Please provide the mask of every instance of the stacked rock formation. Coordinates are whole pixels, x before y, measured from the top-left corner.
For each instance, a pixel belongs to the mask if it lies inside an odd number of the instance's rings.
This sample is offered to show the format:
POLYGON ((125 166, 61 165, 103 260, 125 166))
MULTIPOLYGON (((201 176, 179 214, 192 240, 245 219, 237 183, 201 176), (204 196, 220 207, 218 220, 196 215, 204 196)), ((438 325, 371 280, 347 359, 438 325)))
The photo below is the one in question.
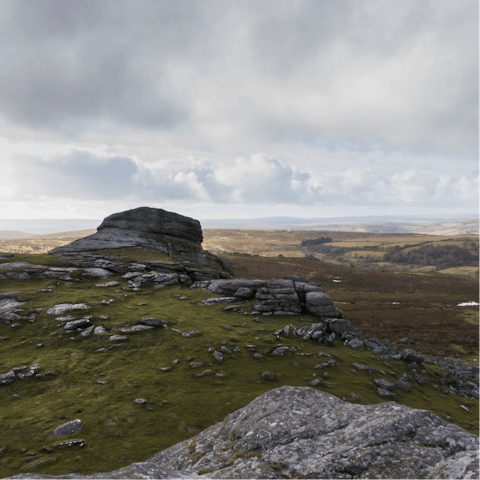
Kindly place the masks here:
POLYGON ((142 248, 161 251, 173 259, 180 261, 181 265, 176 264, 172 267, 168 262, 159 262, 158 268, 163 269, 164 273, 184 273, 188 275, 193 271, 192 281, 208 278, 229 278, 231 275, 225 263, 214 255, 202 249, 201 245, 203 238, 200 222, 194 219, 160 209, 141 207, 111 215, 105 218, 94 234, 80 239, 68 245, 53 249, 50 254, 61 256, 75 264, 84 266, 89 265, 99 268, 109 268, 104 266, 102 260, 87 254, 100 250, 142 248))
POLYGON ((33 474, 22 474, 11 478, 199 478, 198 473, 211 478, 352 478, 479 478, 478 437, 428 411, 415 409, 392 402, 370 405, 350 404, 332 395, 312 388, 284 386, 270 391, 258 397, 245 407, 232 413, 221 422, 208 428, 193 439, 184 441, 158 453, 149 459, 112 472, 86 475, 72 474, 56 477, 33 474))
POLYGON ((288 276, 284 279, 256 280, 237 279, 233 280, 217 280, 194 283, 191 288, 207 288, 209 291, 227 296, 216 299, 209 299, 206 303, 226 303, 255 298, 257 302, 254 308, 254 314, 273 315, 297 315, 301 313, 309 313, 316 316, 325 317, 338 317, 339 314, 330 295, 326 294, 324 288, 308 281, 304 277, 288 276))

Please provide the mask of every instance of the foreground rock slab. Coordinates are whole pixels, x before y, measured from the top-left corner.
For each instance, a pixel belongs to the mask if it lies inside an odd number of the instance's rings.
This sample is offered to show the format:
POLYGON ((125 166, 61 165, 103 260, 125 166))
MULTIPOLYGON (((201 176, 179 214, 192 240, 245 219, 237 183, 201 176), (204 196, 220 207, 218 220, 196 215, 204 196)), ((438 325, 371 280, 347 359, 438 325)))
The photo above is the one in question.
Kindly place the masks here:
MULTIPOLYGON (((332 395, 312 388, 284 386, 270 391, 258 397, 245 407, 230 414, 224 421, 205 430, 196 437, 173 446, 153 456, 145 462, 137 463, 113 472, 88 475, 71 474, 56 478, 189 478, 201 474, 209 478, 479 478, 478 437, 452 424, 446 422, 431 412, 414 409, 391 402, 374 405, 358 405, 345 402, 332 395)), ((11 478, 54 478, 46 476, 23 474, 11 478)))

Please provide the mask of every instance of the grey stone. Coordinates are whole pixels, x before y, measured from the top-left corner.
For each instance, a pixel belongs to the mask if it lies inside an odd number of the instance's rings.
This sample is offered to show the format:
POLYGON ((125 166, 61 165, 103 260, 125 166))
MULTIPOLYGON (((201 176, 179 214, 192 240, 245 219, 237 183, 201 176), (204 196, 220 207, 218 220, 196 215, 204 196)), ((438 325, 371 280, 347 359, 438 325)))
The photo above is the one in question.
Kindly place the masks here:
POLYGON ((267 371, 266 371, 262 373, 262 378, 265 380, 271 381, 275 380, 275 376, 274 373, 267 371))
POLYGON ((241 287, 235 292, 234 296, 236 297, 245 298, 252 298, 255 294, 255 293, 251 288, 241 287))
POLYGON ((64 329, 67 331, 69 330, 82 329, 89 325, 91 317, 86 318, 88 317, 77 320, 69 321, 64 325, 64 329))
POLYGON ((405 392, 411 392, 412 390, 410 383, 400 380, 399 380, 395 382, 394 383, 395 388, 399 389, 405 392))
POLYGON ((394 390, 395 386, 395 384, 391 382, 389 382, 383 379, 374 379, 373 382, 378 387, 382 389, 391 390, 389 391, 394 390))
POLYGON ((351 325, 349 320, 345 319, 334 319, 327 322, 326 323, 327 327, 327 331, 332 332, 334 332, 339 337, 344 333, 348 331, 352 330, 351 325))
POLYGON ((94 334, 98 335, 101 334, 105 334, 107 333, 106 329, 102 326, 98 326, 94 328, 94 334))
POLYGON ((93 267, 94 268, 88 268, 83 271, 83 274, 90 277, 106 277, 111 276, 114 274, 113 273, 105 269, 101 268, 97 268, 93 267))
POLYGON ((395 394, 392 392, 384 388, 380 388, 380 386, 377 390, 377 392, 380 396, 392 398, 395 397, 395 394))
POLYGON ((233 351, 226 347, 227 346, 222 345, 220 349, 220 352, 226 354, 230 355, 233 354, 233 351))
POLYGON ((353 339, 346 342, 347 345, 352 348, 355 349, 363 350, 364 346, 364 341, 356 338, 353 339))
POLYGON ((113 335, 108 339, 111 341, 117 341, 126 340, 127 338, 126 336, 120 335, 113 335))
POLYGON ((159 328, 163 328, 167 326, 169 322, 155 318, 147 318, 140 321, 140 324, 153 327, 159 328))
POLYGON ((125 230, 132 230, 141 232, 165 235, 182 238, 186 239, 199 244, 203 241, 203 237, 200 222, 194 219, 160 209, 144 207, 134 209, 114 214, 105 218, 97 230, 99 231, 110 228, 115 228, 125 230))
POLYGON ((403 361, 408 362, 414 362, 418 365, 419 365, 424 362, 425 357, 417 352, 411 349, 405 349, 400 353, 400 357, 403 361))
POLYGON ((310 382, 310 385, 314 387, 320 385, 321 381, 319 379, 315 379, 310 382))
POLYGON ((9 371, 9 372, 2 374, 0 374, 0 386, 5 385, 7 385, 15 382, 15 374, 13 371, 9 371))
POLYGON ((289 348, 286 346, 279 346, 275 348, 272 353, 273 356, 283 356, 284 354, 285 353, 289 351, 289 348))
POLYGON ((82 332, 81 331, 81 336, 86 337, 90 335, 94 331, 95 327, 93 324, 92 326, 91 326, 87 328, 82 332))
POLYGON ((197 373, 197 377, 202 377, 207 375, 213 372, 212 371, 211 369, 210 369, 208 369, 204 371, 198 374, 197 373))
POLYGON ((52 432, 53 436, 59 437, 73 434, 79 432, 83 428, 83 424, 80 419, 76 419, 65 423, 55 428, 52 432))
POLYGON ((117 281, 112 281, 101 284, 97 284, 94 286, 99 287, 109 287, 119 285, 119 282, 117 281))
POLYGON ((224 361, 224 357, 223 357, 222 353, 218 352, 219 351, 215 351, 214 350, 213 355, 216 361, 220 363, 224 361))
POLYGON ((208 472, 208 478, 468 478, 478 478, 478 437, 453 424, 449 424, 431 412, 411 408, 390 401, 373 405, 352 404, 332 395, 313 388, 284 386, 270 391, 258 397, 245 407, 232 413, 223 421, 204 430, 193 440, 186 440, 156 454, 145 462, 136 463, 114 472, 98 473, 85 476, 77 474, 64 475, 63 478, 182 478, 208 472))
POLYGON ((55 306, 48 309, 45 313, 49 315, 60 315, 70 310, 85 310, 89 308, 88 305, 82 303, 78 304, 70 304, 66 303, 68 304, 61 304, 55 305, 55 306))
POLYGON ((138 404, 146 404, 147 402, 148 401, 142 398, 137 398, 136 400, 135 398, 135 403, 138 404))

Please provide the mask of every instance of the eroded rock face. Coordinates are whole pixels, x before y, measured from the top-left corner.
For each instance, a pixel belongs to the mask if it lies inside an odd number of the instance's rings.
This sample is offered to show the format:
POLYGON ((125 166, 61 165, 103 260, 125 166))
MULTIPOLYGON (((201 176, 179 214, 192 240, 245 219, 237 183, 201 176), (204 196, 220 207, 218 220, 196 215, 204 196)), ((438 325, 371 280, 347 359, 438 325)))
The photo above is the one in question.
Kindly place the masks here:
MULTIPOLYGON (((164 474, 174 478, 185 478, 206 472, 210 478, 478 478, 478 437, 453 424, 449 424, 431 412, 414 409, 392 402, 370 405, 359 405, 345 402, 332 395, 312 388, 284 386, 270 391, 258 397, 245 407, 230 414, 224 421, 205 430, 195 438, 177 444, 155 455, 146 461, 113 472, 80 476, 76 478, 164 478, 164 474)), ((24 474, 12 478, 43 478, 24 474)))
POLYGON ((219 278, 230 278, 231 273, 225 263, 214 255, 202 249, 201 244, 203 237, 200 222, 194 219, 160 209, 141 207, 111 215, 105 218, 95 234, 79 239, 68 245, 50 250, 50 254, 57 255, 76 265, 89 268, 83 274, 93 276, 109 276, 112 270, 118 273, 122 268, 110 261, 99 260, 89 257, 89 252, 113 249, 139 249, 157 250, 180 262, 176 264, 169 262, 151 262, 151 268, 159 273, 176 273, 190 277, 189 281, 195 281, 219 278))
POLYGON ((105 218, 102 223, 97 229, 99 231, 109 228, 116 228, 156 234, 167 235, 186 239, 199 244, 203 242, 203 237, 200 222, 194 219, 160 209, 144 207, 134 209, 114 214, 105 218))

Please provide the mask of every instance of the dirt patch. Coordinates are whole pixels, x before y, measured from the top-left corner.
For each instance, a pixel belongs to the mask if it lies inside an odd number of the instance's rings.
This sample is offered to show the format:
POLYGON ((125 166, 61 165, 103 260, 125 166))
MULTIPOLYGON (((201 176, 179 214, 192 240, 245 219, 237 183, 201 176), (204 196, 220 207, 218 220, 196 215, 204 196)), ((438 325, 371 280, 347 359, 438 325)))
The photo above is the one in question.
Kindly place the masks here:
POLYGON ((470 318, 475 315, 478 323, 478 307, 456 307, 459 303, 469 301, 478 301, 479 289, 477 280, 463 276, 444 275, 437 273, 423 274, 371 271, 345 267, 327 265, 304 258, 275 258, 230 256, 228 260, 236 276, 251 279, 282 278, 286 275, 302 275, 313 281, 323 284, 338 306, 343 310, 345 318, 351 320, 352 326, 360 329, 366 337, 388 338, 397 342, 405 338, 413 340, 416 344, 404 344, 419 351, 434 355, 449 355, 462 357, 474 355, 478 355, 478 325, 470 318))

